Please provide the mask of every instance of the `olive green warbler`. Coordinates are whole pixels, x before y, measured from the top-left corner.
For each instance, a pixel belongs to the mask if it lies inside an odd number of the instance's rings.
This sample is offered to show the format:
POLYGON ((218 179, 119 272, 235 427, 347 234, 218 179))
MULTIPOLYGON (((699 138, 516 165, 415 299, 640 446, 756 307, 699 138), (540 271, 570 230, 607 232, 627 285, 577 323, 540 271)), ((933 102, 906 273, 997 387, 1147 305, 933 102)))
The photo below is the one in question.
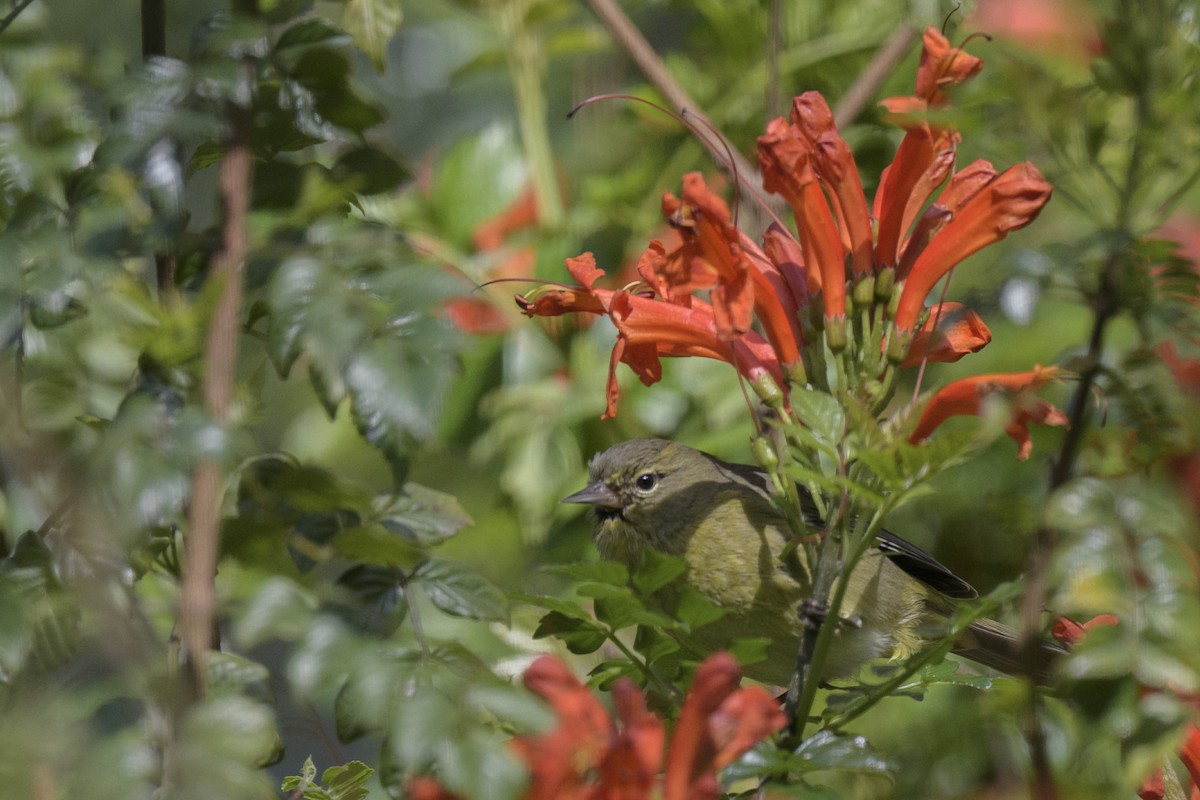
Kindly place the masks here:
MULTIPOLYGON (((798 607, 811 593, 812 571, 801 547, 780 558, 792 534, 786 519, 773 504, 769 475, 755 467, 729 463, 683 445, 660 439, 635 439, 614 446, 592 458, 588 486, 562 501, 592 505, 594 537, 602 556, 635 568, 648 548, 683 558, 688 568, 683 579, 727 614, 695 630, 692 639, 699 648, 724 649, 736 638, 765 637, 772 639, 767 660, 745 667, 747 676, 769 683, 785 685, 794 669, 803 626, 798 607)), ((922 630, 945 620, 953 610, 953 600, 976 598, 976 590, 931 556, 888 531, 879 532, 876 543, 851 573, 833 645, 821 677, 827 679, 853 674, 866 660, 882 657, 905 658, 923 645, 922 630)), ((1016 671, 1020 662, 1015 633, 990 620, 977 621, 955 644, 954 652, 1003 671, 1016 671)), ((820 525, 814 509, 804 511, 810 523, 820 525)))

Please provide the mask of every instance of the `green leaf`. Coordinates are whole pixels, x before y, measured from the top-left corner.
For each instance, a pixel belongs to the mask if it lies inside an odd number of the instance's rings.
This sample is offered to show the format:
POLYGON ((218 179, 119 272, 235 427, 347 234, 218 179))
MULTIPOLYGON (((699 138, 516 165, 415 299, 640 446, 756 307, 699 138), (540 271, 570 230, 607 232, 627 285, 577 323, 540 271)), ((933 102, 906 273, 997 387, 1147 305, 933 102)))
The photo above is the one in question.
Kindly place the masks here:
POLYGON ((358 46, 368 57, 381 75, 385 71, 387 46, 400 24, 402 17, 402 10, 398 0, 350 0, 346 3, 342 19, 342 24, 358 46))
POLYGON ((390 342, 376 341, 361 350, 351 359, 344 375, 347 388, 352 397, 352 417, 358 430, 367 441, 381 451, 391 464, 398 480, 407 470, 406 455, 411 446, 409 438, 424 439, 433 434, 437 417, 450 383, 450 373, 441 362, 423 358, 390 342))
POLYGON ((540 732, 550 729, 556 721, 556 717, 543 702, 522 688, 498 683, 491 685, 468 685, 465 698, 466 704, 524 732, 540 732))
POLYGON ((395 495, 386 495, 381 498, 383 502, 377 510, 379 522, 387 529, 411 539, 416 544, 431 545, 439 543, 451 537, 463 528, 475 524, 454 496, 410 482, 405 484, 402 492, 395 495))
POLYGON ((362 762, 355 760, 342 765, 333 766, 325 770, 322 776, 322 783, 333 800, 361 800, 369 795, 366 784, 374 773, 372 769, 362 762))
POLYGON ((503 593, 478 573, 459 563, 438 559, 432 559, 420 567, 413 576, 413 581, 421 586, 432 602, 441 610, 451 615, 484 620, 506 620, 507 608, 503 593))
POLYGON ((399 764, 412 771, 425 769, 445 743, 457 738, 461 707, 433 687, 422 685, 416 687, 416 691, 402 702, 396 704, 385 746, 399 764))
POLYGON ((629 572, 622 564, 612 561, 595 561, 593 562, 584 562, 547 568, 548 572, 561 575, 581 581, 591 581, 610 584, 616 586, 626 586, 629 582, 629 572))
POLYGON ((561 641, 570 652, 581 655, 595 652, 604 644, 608 637, 608 630, 592 620, 569 616, 556 611, 552 611, 542 617, 533 634, 534 639, 552 636, 561 641))
POLYGON ((398 568, 405 571, 412 570, 427 558, 426 551, 378 525, 366 525, 342 532, 334 541, 334 548, 340 554, 352 559, 368 563, 398 568))
POLYGON ((893 767, 873 750, 865 737, 840 735, 831 731, 826 730, 818 732, 801 743, 796 749, 790 762, 791 768, 806 771, 832 769, 876 773, 888 773, 893 767))
POLYGON ((347 35, 343 30, 318 17, 314 18, 304 19, 288 27, 280 36, 273 48, 274 52, 278 53, 290 48, 316 44, 347 35))
POLYGON ((349 569, 338 578, 337 585, 349 595, 349 601, 338 608, 342 618, 361 631, 381 637, 389 636, 402 624, 407 615, 408 607, 406 599, 401 590, 401 575, 396 568, 370 564, 359 564, 349 569))
POLYGON ((318 46, 313 46, 306 49, 292 68, 292 77, 312 93, 314 100, 314 108, 320 116, 330 123, 358 134, 384 120, 384 115, 377 107, 364 100, 355 92, 350 80, 351 64, 344 56, 329 48, 318 46))
POLYGON ((389 730, 399 689, 409 681, 411 674, 410 664, 400 659, 376 657, 360 660, 354 667, 337 693, 334 703, 334 717, 337 737, 340 742, 350 742, 370 733, 382 733, 389 730))
POLYGON ((642 562, 632 577, 633 585, 643 594, 648 595, 669 584, 687 571, 686 561, 681 557, 664 554, 652 549, 647 549, 642 562))
POLYGON ((728 613, 728 609, 718 606, 693 587, 689 585, 683 585, 679 590, 675 613, 676 619, 694 629, 719 619, 728 613))
POLYGON ((208 675, 209 696, 242 696, 268 705, 274 702, 274 692, 270 683, 270 671, 263 665, 235 654, 219 651, 213 651, 208 656, 205 664, 208 675))
POLYGON ((374 147, 361 146, 341 155, 331 169, 331 175, 334 180, 354 187, 355 192, 365 195, 372 195, 392 191, 410 176, 410 172, 395 159, 374 147))
POLYGON ((575 601, 545 596, 532 595, 516 592, 509 595, 510 599, 515 602, 525 603, 556 612, 575 619, 592 620, 592 615, 584 609, 575 601))
POLYGON ((681 647, 678 641, 666 635, 656 626, 639 625, 634 639, 634 649, 645 657, 648 662, 652 663, 680 651, 681 647))
POLYGON ((219 142, 209 141, 199 144, 188 161, 187 174, 189 178, 201 170, 218 163, 224 155, 225 149, 219 142))
POLYGON ((773 640, 765 637, 741 638, 734 640, 728 649, 740 665, 744 666, 759 663, 767 659, 773 640))
POLYGON ((467 729, 461 736, 445 738, 439 744, 437 761, 446 786, 466 798, 495 798, 499 800, 516 800, 528 780, 525 767, 516 760, 506 740, 478 726, 467 729))

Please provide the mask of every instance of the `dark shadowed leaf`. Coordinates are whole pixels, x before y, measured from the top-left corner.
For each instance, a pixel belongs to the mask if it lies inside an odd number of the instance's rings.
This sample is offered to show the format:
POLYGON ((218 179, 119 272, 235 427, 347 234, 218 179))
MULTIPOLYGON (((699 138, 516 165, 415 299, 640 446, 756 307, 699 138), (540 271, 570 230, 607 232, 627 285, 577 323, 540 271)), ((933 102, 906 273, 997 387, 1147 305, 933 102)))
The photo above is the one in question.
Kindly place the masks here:
POLYGON ((454 496, 410 482, 405 484, 402 492, 394 496, 389 495, 381 497, 379 522, 387 529, 411 539, 416 543, 426 545, 436 544, 452 536, 464 527, 472 525, 473 521, 454 496))
POLYGON ((602 646, 607 639, 607 629, 592 620, 571 616, 556 611, 552 611, 542 617, 533 635, 534 639, 552 636, 559 640, 572 652, 578 654, 585 654, 594 652, 602 646))
POLYGON ((347 33, 325 20, 318 17, 303 20, 290 26, 281 34, 274 47, 276 53, 290 48, 316 44, 347 35, 347 33))
POLYGON ((433 603, 441 610, 452 615, 485 620, 502 620, 507 618, 507 607, 503 592, 476 572, 459 563, 440 559, 431 559, 420 567, 413 576, 413 582, 421 587, 433 603))

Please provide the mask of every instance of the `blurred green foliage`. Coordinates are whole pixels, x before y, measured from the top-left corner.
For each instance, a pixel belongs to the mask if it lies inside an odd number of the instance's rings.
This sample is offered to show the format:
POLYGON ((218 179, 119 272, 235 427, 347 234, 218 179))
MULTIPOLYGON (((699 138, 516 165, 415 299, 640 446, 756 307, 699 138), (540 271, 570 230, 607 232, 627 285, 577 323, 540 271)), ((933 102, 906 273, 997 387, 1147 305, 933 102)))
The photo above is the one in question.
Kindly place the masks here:
MULTIPOLYGON (((18 6, 0 41, 0 797, 269 797, 348 798, 402 793, 411 776, 431 773, 463 797, 518 797, 527 777, 506 742, 514 732, 546 729, 552 716, 512 680, 535 651, 562 653, 599 688, 633 676, 670 712, 698 659, 686 634, 722 611, 685 592, 670 609, 644 599, 679 573, 668 558, 634 573, 596 561, 583 518, 556 500, 581 486, 590 454, 631 436, 666 435, 736 461, 750 461, 747 403, 727 365, 680 359, 649 389, 623 372, 621 417, 601 423, 613 329, 525 321, 508 302, 519 278, 564 281, 563 259, 591 249, 615 286, 662 224, 660 200, 688 169, 717 173, 694 138, 669 118, 621 100, 594 104, 566 120, 576 102, 609 91, 661 99, 585 5, 559 0, 167 3, 165 55, 141 57, 133 5, 83 1, 18 6), (206 412, 204 348, 221 286, 209 276, 225 220, 215 190, 236 109, 249 109, 254 162, 235 391, 225 420, 206 412), (224 475, 216 639, 204 698, 189 693, 176 627, 192 474, 200 461, 218 462, 224 475), (534 185, 543 213, 484 243, 478 234, 534 185)), ((1097 369, 1075 480, 1051 492, 1043 468, 1064 434, 1036 431, 1033 462, 1017 463, 1006 440, 979 449, 898 508, 886 522, 1004 603, 1040 525, 1056 531, 1049 608, 1080 620, 1114 612, 1122 624, 1095 630, 1071 657, 1043 716, 1053 768, 1069 796, 1124 797, 1176 747, 1191 710, 1179 696, 1200 691, 1196 487, 1177 480, 1200 446, 1195 387, 1180 386, 1154 349, 1164 341, 1196 355, 1196 269, 1153 235, 1173 212, 1200 207, 1197 17, 1188 3, 1096 1, 1077 20, 1096 24, 1102 50, 1081 55, 1032 49, 1013 39, 971 45, 988 67, 955 97, 963 160, 1035 161, 1057 194, 1038 224, 957 271, 947 293, 985 315, 996 339, 982 354, 925 372, 924 389, 970 373, 1026 369, 1036 362, 1097 369), (1098 366, 1084 358, 1097 313, 1110 314, 1098 366)), ((783 751, 765 742, 727 770, 726 784, 768 775, 805 798, 1017 796, 1027 768, 1021 729, 1025 684, 928 663, 866 713, 783 751)), ((899 24, 941 26, 947 3, 638 2, 626 9, 669 69, 736 149, 749 155, 765 121, 806 89, 841 98, 899 24)), ((844 130, 870 194, 900 137, 872 104, 844 130)), ((827 723, 897 673, 877 664, 856 684, 828 694, 819 711, 827 723)), ((876 87, 874 98, 910 93, 915 47, 876 87)), ((977 421, 954 421, 955 442, 976 441, 977 421)), ((746 640, 735 655, 761 658, 762 641, 746 640)))

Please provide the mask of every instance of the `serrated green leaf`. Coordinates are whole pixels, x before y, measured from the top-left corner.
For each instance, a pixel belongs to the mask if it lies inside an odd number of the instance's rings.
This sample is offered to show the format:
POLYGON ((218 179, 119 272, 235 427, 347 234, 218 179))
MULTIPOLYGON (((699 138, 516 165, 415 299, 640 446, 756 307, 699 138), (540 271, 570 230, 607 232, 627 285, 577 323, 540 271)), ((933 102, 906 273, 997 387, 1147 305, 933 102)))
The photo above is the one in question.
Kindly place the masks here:
POLYGON ((362 762, 355 760, 342 765, 333 766, 325 770, 322 776, 322 783, 332 800, 361 800, 368 796, 367 783, 375 771, 362 762))
POLYGON ((421 566, 413 576, 413 582, 420 586, 435 605, 444 612, 457 616, 486 620, 503 620, 507 618, 507 609, 504 594, 490 582, 473 570, 459 563, 438 559, 431 559, 421 566))

